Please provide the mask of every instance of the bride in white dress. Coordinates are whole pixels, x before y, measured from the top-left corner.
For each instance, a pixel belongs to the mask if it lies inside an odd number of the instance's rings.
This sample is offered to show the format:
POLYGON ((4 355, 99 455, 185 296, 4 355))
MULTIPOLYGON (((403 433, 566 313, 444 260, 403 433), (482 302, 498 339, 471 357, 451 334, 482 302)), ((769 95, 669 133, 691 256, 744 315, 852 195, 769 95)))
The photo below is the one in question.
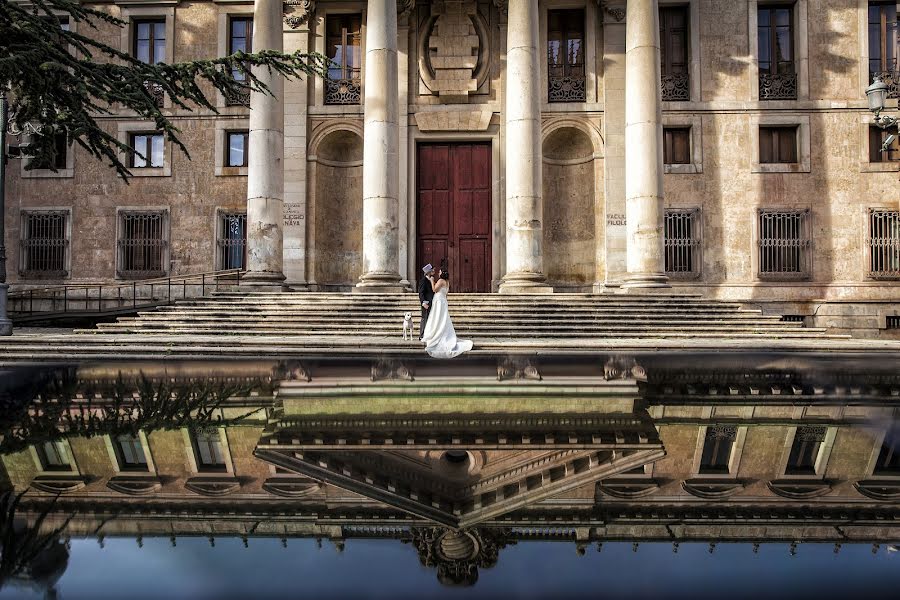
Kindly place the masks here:
POLYGON ((438 280, 432 280, 432 287, 435 295, 432 301, 431 309, 422 336, 426 352, 431 356, 437 358, 452 358, 472 349, 474 343, 469 340, 459 340, 457 336, 449 314, 447 295, 449 288, 448 274, 441 269, 438 280))

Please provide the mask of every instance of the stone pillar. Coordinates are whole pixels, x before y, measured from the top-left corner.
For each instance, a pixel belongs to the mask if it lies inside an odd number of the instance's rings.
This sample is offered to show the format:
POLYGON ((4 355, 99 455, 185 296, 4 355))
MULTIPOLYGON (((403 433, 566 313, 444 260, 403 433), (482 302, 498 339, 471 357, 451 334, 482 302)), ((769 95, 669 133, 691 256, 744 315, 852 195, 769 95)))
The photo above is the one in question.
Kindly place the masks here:
MULTIPOLYGON (((254 75, 271 89, 272 96, 262 93, 251 93, 251 108, 249 121, 248 188, 247 213, 247 274, 243 280, 252 285, 270 285, 281 286, 285 278, 282 271, 283 257, 283 210, 284 188, 283 158, 284 150, 283 77, 263 67, 254 67, 254 75)), ((282 0, 254 0, 254 52, 266 49, 283 51, 282 0)))
POLYGON ((539 13, 537 0, 510 0, 508 7, 506 77, 505 85, 506 161, 506 271, 499 289, 500 293, 550 293, 553 289, 547 285, 543 270, 542 237, 542 163, 540 98, 541 88, 539 41, 539 13))
POLYGON ((368 0, 364 94, 363 203, 363 252, 364 272, 355 288, 356 292, 370 292, 401 291, 399 266, 399 137, 398 126, 399 104, 398 92, 397 7, 396 0, 368 0))
POLYGON ((627 4, 626 25, 625 82, 625 184, 627 251, 627 275, 621 287, 634 290, 670 287, 664 271, 663 236, 663 165, 658 8, 658 0, 629 0, 627 4))

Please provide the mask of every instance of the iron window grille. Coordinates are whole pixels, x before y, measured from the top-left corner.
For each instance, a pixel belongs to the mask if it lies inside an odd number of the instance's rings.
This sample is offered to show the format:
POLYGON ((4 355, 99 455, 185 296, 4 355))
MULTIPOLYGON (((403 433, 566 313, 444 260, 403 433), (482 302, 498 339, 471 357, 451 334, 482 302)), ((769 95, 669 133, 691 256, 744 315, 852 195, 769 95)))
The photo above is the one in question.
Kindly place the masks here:
POLYGON ((22 238, 20 242, 21 257, 19 274, 25 278, 37 278, 54 279, 68 276, 67 266, 69 242, 68 235, 69 229, 68 225, 69 215, 68 211, 23 211, 22 216, 22 238))
MULTIPOLYGON (((252 53, 253 43, 252 37, 253 33, 253 17, 230 17, 229 24, 228 54, 231 55, 237 52, 252 53)), ((250 89, 246 88, 225 97, 226 104, 232 106, 249 106, 250 98, 250 89)), ((245 81, 247 76, 239 70, 235 69, 232 73, 233 78, 239 82, 245 81)))
POLYGON ((737 427, 733 425, 716 425, 707 427, 704 442, 699 473, 704 474, 728 474, 730 469, 730 461, 733 448, 737 435, 737 427))
POLYGON ((759 100, 797 100, 797 77, 793 51, 793 6, 775 6, 763 6, 758 9, 758 36, 759 100))
POLYGON ((661 99, 665 101, 690 101, 688 14, 688 6, 673 6, 659 8, 660 31, 661 99))
POLYGON ((889 330, 900 330, 900 315, 886 315, 885 328, 889 330))
POLYGON ((325 104, 347 105, 360 104, 361 100, 361 14, 332 14, 326 16, 326 51, 329 62, 325 84, 325 104))
POLYGON ((824 426, 801 426, 796 429, 790 452, 786 470, 786 474, 807 475, 816 475, 816 465, 828 428, 824 426))
POLYGON ((227 467, 225 459, 224 448, 220 433, 217 429, 212 428, 195 431, 191 434, 191 441, 195 455, 198 472, 227 472, 227 467))
POLYGON ((810 252, 811 246, 810 229, 810 213, 809 209, 797 210, 760 209, 758 213, 758 276, 762 279, 800 279, 808 277, 810 273, 810 252))
POLYGON ((698 208, 689 209, 666 209, 664 221, 664 242, 665 270, 667 274, 673 277, 690 278, 699 277, 701 270, 701 259, 700 212, 698 208))
POLYGON ((895 211, 879 209, 869 209, 868 214, 868 229, 867 244, 869 256, 869 262, 868 277, 875 279, 900 279, 900 211, 895 211))
POLYGON ((119 466, 120 470, 125 471, 148 471, 148 463, 141 439, 139 435, 122 434, 117 436, 113 439, 113 445, 119 466))
POLYGON ((896 59, 897 55, 897 4, 893 2, 870 2, 868 9, 868 65, 871 82, 876 78, 881 78, 888 87, 888 98, 900 98, 900 80, 898 76, 896 59))
POLYGON ((222 213, 220 217, 217 240, 218 256, 218 267, 223 270, 234 269, 246 269, 247 223, 246 213, 222 213))
POLYGON ((130 279, 165 276, 168 248, 167 216, 164 211, 152 212, 122 211, 120 215, 118 249, 117 277, 130 279))
POLYGON ((583 9, 548 10, 548 102, 584 102, 586 98, 586 83, 584 57, 585 21, 583 9))
POLYGON ((227 167, 245 167, 248 165, 249 131, 239 131, 235 132, 226 132, 226 150, 225 154, 227 167))

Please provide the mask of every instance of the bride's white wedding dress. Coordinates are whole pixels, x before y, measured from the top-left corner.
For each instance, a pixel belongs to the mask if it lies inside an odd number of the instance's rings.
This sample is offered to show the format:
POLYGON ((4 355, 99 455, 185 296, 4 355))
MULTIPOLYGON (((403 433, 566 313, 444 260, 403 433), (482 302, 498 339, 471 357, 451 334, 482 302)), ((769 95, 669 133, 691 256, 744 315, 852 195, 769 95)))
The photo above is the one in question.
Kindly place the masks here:
POLYGON ((457 336, 449 314, 447 296, 448 287, 444 286, 436 292, 432 300, 431 310, 422 335, 422 340, 425 344, 425 350, 431 356, 437 358, 452 358, 472 349, 474 343, 469 340, 459 340, 457 336))

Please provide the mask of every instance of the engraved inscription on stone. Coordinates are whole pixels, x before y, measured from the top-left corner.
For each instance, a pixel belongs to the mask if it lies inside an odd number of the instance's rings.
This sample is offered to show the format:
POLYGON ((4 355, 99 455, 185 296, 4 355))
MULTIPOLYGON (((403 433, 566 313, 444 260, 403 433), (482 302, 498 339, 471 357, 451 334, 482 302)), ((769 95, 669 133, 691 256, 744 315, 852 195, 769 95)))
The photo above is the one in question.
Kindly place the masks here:
POLYGON ((608 214, 607 217, 607 226, 626 226, 625 214, 608 214))
POLYGON ((304 213, 303 206, 298 204, 289 204, 285 203, 283 207, 283 220, 285 226, 302 226, 305 217, 304 213))

